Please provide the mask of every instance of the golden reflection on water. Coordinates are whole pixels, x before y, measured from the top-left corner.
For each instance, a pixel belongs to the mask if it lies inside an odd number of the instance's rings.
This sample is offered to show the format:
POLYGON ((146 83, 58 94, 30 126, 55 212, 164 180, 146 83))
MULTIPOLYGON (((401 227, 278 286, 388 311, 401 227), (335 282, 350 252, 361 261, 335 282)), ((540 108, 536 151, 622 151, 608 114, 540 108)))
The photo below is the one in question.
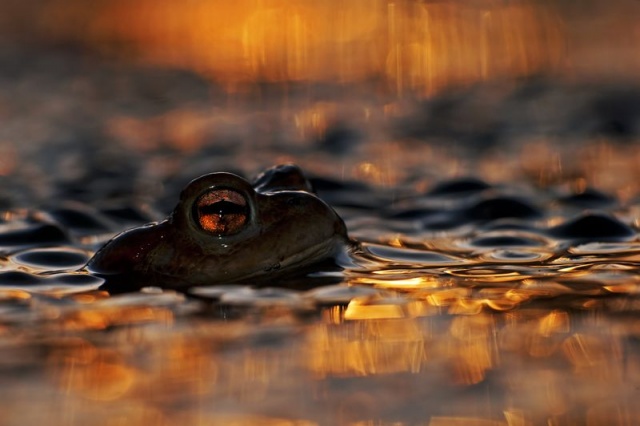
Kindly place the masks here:
MULTIPOLYGON (((238 424, 385 424, 370 419, 388 418, 390 406, 400 407, 391 424, 581 424, 635 424, 640 415, 629 396, 640 381, 640 359, 629 345, 628 332, 638 325, 636 320, 616 321, 597 316, 572 318, 566 310, 522 309, 507 314, 479 313, 472 315, 362 318, 337 323, 335 318, 303 325, 284 313, 258 325, 242 321, 223 324, 192 319, 181 325, 115 328, 110 336, 57 337, 47 357, 45 366, 51 383, 62 393, 63 410, 51 418, 54 425, 61 418, 77 421, 111 406, 113 418, 134 412, 128 424, 141 424, 150 419, 161 419, 160 424, 209 424, 223 421, 238 424), (270 334, 275 340, 254 339, 262 333, 270 334), (448 406, 447 399, 459 402, 448 406), (379 396, 368 400, 367 394, 379 396)), ((93 420, 87 424, 112 424, 93 420)))
POLYGON ((355 323, 354 326, 342 331, 330 325, 315 327, 308 337, 309 347, 308 368, 318 377, 337 376, 341 377, 365 376, 398 372, 419 372, 427 359, 425 351, 426 339, 415 320, 370 320, 355 323))
POLYGON ((98 348, 85 341, 78 339, 76 341, 60 342, 60 346, 52 353, 48 361, 53 373, 61 388, 68 392, 80 393, 86 399, 101 401, 109 401, 121 398, 130 390, 136 379, 136 371, 123 362, 122 355, 114 350, 98 348))
MULTIPOLYGON (((47 317, 46 338, 41 363, 65 408, 65 417, 78 419, 98 409, 138 412, 131 425, 163 417, 163 424, 234 422, 238 424, 356 424, 373 419, 390 419, 389 424, 540 424, 635 424, 640 418, 632 400, 640 380, 640 360, 634 339, 640 328, 635 316, 623 314, 634 310, 628 294, 609 303, 608 313, 585 304, 578 308, 527 305, 525 301, 546 295, 597 296, 593 289, 608 282, 627 283, 633 276, 613 264, 594 269, 590 277, 583 267, 562 286, 531 279, 512 289, 510 282, 488 282, 481 288, 485 276, 479 273, 475 287, 382 287, 377 294, 356 298, 345 306, 324 307, 322 315, 308 317, 310 311, 284 307, 255 306, 238 321, 209 318, 212 312, 201 306, 194 311, 184 310, 184 298, 168 291, 106 298, 99 292, 70 296, 79 304, 60 308, 60 315, 47 317)), ((23 292, 7 292, 6 299, 26 300, 23 292)), ((8 327, 0 332, 18 334, 19 327, 8 327)))

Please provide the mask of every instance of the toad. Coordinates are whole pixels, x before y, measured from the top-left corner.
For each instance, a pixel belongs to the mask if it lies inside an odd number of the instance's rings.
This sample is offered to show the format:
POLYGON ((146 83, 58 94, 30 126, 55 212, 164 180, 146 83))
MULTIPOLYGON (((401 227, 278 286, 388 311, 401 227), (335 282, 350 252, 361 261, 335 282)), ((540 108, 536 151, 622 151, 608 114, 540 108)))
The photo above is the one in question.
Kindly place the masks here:
POLYGON ((251 283, 270 278, 282 273, 305 269, 314 264, 334 258, 348 246, 348 240, 345 224, 333 209, 314 194, 309 182, 298 167, 293 165, 281 165, 265 171, 252 183, 234 174, 223 172, 208 174, 194 180, 182 191, 178 204, 166 220, 125 231, 106 243, 87 264, 87 270, 106 279, 106 290, 114 289, 112 282, 122 292, 149 285, 167 288, 179 288, 226 283, 251 283))

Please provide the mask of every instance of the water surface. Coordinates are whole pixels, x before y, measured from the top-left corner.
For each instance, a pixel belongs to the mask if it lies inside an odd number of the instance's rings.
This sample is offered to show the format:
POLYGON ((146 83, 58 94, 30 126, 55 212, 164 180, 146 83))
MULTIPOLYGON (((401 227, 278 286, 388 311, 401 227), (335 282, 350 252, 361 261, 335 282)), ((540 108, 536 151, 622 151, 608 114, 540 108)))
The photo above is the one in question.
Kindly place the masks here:
POLYGON ((544 77, 476 84, 449 90, 425 99, 372 91, 368 85, 266 85, 249 95, 233 95, 192 72, 80 61, 75 55, 45 52, 36 57, 5 48, 0 60, 13 66, 0 68, 0 111, 6 124, 0 130, 0 203, 0 326, 1 424, 92 424, 429 425, 634 424, 640 421, 636 400, 640 383, 639 330, 638 149, 640 89, 629 82, 569 83, 544 77), (295 160, 309 175, 319 195, 339 212, 360 248, 340 261, 343 270, 317 270, 301 289, 283 288, 277 279, 266 288, 226 285, 194 288, 184 294, 155 288, 113 297, 100 290, 101 280, 80 270, 96 249, 119 231, 164 217, 187 182, 203 173, 227 170, 250 177, 269 165, 295 160))

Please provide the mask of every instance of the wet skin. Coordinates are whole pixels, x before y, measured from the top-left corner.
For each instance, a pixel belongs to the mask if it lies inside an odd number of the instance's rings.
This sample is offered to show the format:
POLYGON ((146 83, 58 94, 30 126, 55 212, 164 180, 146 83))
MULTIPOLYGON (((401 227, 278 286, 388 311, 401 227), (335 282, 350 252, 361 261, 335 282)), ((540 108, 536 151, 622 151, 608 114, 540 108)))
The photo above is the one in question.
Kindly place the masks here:
POLYGON ((310 184, 298 167, 292 165, 276 166, 263 173, 251 184, 241 177, 228 173, 216 173, 205 175, 192 181, 181 193, 179 202, 172 213, 166 220, 126 231, 118 235, 101 248, 87 264, 89 271, 106 279, 106 290, 126 291, 149 285, 176 288, 223 283, 259 282, 286 273, 304 270, 314 264, 334 258, 349 244, 344 223, 335 211, 312 193, 310 184))

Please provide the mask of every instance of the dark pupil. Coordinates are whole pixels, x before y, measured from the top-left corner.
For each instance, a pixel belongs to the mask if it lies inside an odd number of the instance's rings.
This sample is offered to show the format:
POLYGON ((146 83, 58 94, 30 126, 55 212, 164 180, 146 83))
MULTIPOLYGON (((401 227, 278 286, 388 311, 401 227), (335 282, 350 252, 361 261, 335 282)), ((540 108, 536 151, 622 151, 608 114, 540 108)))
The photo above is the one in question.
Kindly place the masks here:
POLYGON ((246 214, 246 206, 242 206, 238 204, 224 200, 209 205, 199 206, 199 216, 214 215, 218 215, 222 216, 227 215, 241 214, 246 214))

